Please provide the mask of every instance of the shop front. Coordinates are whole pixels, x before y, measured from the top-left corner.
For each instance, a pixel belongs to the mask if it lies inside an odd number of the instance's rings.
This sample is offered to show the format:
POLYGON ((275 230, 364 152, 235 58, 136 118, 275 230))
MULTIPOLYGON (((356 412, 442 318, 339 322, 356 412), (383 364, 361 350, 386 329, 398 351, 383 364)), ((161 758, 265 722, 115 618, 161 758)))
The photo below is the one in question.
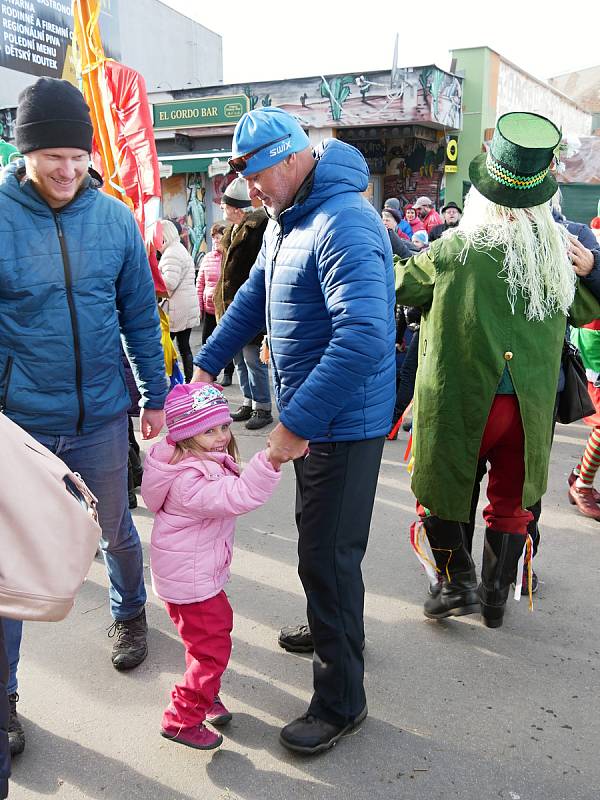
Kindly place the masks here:
MULTIPOLYGON (((154 124, 159 160, 171 175, 163 179, 163 216, 191 223, 196 220, 196 243, 201 229, 209 230, 212 222, 221 218, 220 203, 222 192, 233 177, 227 166, 235 124, 245 111, 261 107, 278 106, 295 115, 314 144, 328 137, 336 137, 356 147, 365 155, 371 174, 367 195, 376 208, 380 208, 388 197, 399 197, 404 204, 426 194, 438 205, 443 201, 447 138, 461 129, 462 121, 462 79, 433 65, 362 74, 355 73, 203 88, 185 92, 173 92, 167 100, 164 95, 153 102, 154 124)), ((208 247, 204 234, 200 250, 208 247)))

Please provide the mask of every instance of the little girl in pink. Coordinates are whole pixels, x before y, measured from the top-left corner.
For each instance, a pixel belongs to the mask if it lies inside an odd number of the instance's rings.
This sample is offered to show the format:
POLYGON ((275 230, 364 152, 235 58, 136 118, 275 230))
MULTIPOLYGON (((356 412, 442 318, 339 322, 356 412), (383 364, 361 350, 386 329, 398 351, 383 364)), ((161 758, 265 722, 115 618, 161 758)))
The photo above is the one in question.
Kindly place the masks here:
POLYGON ((222 736, 203 725, 205 721, 217 726, 230 722, 231 715, 219 698, 221 677, 227 666, 231 650, 232 610, 223 588, 229 579, 234 535, 235 517, 257 508, 268 500, 280 480, 279 464, 270 463, 268 450, 256 453, 241 474, 237 462, 237 450, 230 428, 231 418, 227 401, 218 385, 202 383, 176 385, 168 395, 165 407, 168 436, 150 449, 146 458, 141 492, 147 507, 156 514, 151 538, 151 571, 154 591, 164 602, 185 646, 187 668, 182 680, 172 690, 170 704, 163 714, 161 732, 164 737, 197 749, 213 749, 223 742, 222 736))

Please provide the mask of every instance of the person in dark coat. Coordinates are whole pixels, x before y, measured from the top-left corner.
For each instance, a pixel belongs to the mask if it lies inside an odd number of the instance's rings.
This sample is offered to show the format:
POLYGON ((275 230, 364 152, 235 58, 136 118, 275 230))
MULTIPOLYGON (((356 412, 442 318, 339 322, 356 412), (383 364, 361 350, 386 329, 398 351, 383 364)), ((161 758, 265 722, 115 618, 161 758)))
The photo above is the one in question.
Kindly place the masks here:
MULTIPOLYGON (((221 275, 215 289, 213 297, 217 322, 222 318, 237 292, 246 281, 260 251, 268 219, 263 208, 253 209, 244 180, 236 177, 222 195, 221 208, 228 225, 221 240, 222 260, 221 275)), ((260 361, 260 350, 265 331, 261 331, 233 357, 243 396, 242 406, 232 414, 232 419, 237 422, 246 421, 246 429, 257 430, 273 422, 268 367, 260 361)))
POLYGON ((402 239, 398 234, 396 230, 400 220, 401 216, 399 212, 389 208, 384 208, 381 214, 382 220, 384 225, 388 231, 393 254, 403 258, 409 258, 414 252, 418 252, 418 249, 412 245, 406 239, 402 239))
POLYGON ((446 230, 456 228, 460 221, 462 214, 462 209, 454 202, 450 202, 442 208, 442 214, 444 221, 442 224, 434 226, 429 233, 429 242, 439 239, 446 230))

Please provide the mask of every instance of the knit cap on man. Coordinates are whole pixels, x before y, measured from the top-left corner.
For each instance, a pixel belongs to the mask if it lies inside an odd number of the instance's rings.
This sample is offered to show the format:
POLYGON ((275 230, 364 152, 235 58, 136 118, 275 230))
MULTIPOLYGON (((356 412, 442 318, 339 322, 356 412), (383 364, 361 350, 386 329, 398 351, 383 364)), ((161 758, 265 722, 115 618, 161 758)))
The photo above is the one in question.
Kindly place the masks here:
POLYGON ((222 203, 241 209, 246 209, 252 207, 248 192, 247 183, 243 178, 237 177, 226 188, 222 196, 222 203))
POLYGON ((203 433, 214 427, 232 422, 227 400, 218 385, 207 383, 198 382, 189 384, 177 384, 168 395, 165 404, 165 412, 168 431, 168 438, 173 442, 181 441, 203 433))
POLYGON ((92 149, 93 130, 89 109, 81 92, 66 80, 42 77, 32 85, 23 90, 19 96, 16 119, 16 145, 23 155, 37 150, 59 148, 73 148, 90 153, 92 149))

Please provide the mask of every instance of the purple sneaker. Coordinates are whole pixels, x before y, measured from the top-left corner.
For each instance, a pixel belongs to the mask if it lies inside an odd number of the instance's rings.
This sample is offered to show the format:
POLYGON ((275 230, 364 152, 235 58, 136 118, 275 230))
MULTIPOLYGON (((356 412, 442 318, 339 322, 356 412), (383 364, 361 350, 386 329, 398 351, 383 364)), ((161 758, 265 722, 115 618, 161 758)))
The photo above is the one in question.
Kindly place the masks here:
POLYGON ((213 704, 206 714, 206 721, 212 725, 217 726, 222 726, 228 723, 232 720, 232 715, 222 702, 218 694, 214 699, 213 704))

